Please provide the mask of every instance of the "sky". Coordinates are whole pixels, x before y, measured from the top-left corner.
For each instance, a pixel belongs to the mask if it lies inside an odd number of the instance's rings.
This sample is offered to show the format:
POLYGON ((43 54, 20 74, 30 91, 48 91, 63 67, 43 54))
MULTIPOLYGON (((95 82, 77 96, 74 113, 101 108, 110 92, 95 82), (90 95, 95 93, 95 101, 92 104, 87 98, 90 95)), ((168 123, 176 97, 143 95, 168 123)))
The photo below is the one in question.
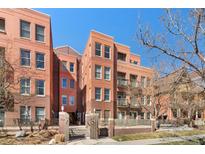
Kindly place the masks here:
POLYGON ((113 36, 115 41, 129 46, 132 52, 141 56, 141 64, 144 66, 151 67, 153 64, 153 56, 148 52, 146 48, 142 47, 139 43, 136 38, 137 24, 139 20, 144 24, 150 26, 157 31, 161 29, 161 26, 159 18, 163 15, 164 11, 163 9, 70 9, 72 8, 65 9, 44 8, 40 9, 35 9, 35 10, 51 15, 52 28, 53 40, 54 47, 65 45, 69 45, 81 53, 82 53, 84 49, 91 30, 95 30, 109 35, 113 36))

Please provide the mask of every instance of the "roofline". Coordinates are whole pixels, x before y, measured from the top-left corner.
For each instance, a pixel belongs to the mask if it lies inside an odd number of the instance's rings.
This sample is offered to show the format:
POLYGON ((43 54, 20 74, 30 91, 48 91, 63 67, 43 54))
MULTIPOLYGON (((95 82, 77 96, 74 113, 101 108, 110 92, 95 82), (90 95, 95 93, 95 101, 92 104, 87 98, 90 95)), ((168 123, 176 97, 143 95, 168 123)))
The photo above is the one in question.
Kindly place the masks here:
POLYGON ((77 50, 72 47, 68 45, 63 45, 61 46, 55 47, 54 50, 61 48, 66 48, 66 47, 71 49, 76 53, 81 56, 83 55, 77 51, 77 50))
POLYGON ((108 35, 104 33, 97 31, 93 29, 92 28, 91 32, 95 32, 103 35, 111 38, 114 39, 114 37, 110 35, 108 35))
POLYGON ((28 9, 40 14, 44 15, 48 17, 52 17, 50 15, 36 10, 29 8, 28 9))
POLYGON ((138 54, 136 54, 132 52, 130 52, 130 54, 135 56, 142 57, 138 54))
POLYGON ((113 43, 118 44, 129 48, 130 50, 130 46, 117 42, 115 42, 113 43))

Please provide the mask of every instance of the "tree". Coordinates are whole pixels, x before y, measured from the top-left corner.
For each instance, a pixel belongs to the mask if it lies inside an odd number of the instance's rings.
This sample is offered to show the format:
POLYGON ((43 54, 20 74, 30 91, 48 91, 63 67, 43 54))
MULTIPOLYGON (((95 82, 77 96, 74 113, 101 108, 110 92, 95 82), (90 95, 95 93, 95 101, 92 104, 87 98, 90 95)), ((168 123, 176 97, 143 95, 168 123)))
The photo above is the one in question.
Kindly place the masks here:
MULTIPOLYGON (((144 46, 150 49, 156 49, 156 51, 169 57, 174 61, 178 62, 179 66, 185 65, 187 69, 191 72, 195 72, 201 78, 204 83, 205 79, 205 71, 204 67, 205 61, 205 50, 204 46, 205 36, 205 9, 189 9, 180 11, 178 10, 165 9, 165 15, 160 18, 165 29, 165 32, 154 34, 152 30, 148 27, 144 25, 139 24, 137 32, 137 37, 140 43, 144 46)), ((203 86, 204 90, 205 88, 204 84, 203 86)))

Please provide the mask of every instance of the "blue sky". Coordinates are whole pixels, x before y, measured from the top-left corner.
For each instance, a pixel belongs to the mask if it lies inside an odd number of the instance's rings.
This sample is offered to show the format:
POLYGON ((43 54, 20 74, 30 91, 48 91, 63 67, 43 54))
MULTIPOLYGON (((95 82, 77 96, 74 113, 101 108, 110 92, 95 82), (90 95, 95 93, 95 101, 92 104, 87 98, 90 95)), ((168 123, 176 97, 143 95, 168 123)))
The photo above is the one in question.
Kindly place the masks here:
POLYGON ((90 31, 93 29, 109 35, 114 36, 115 41, 126 45, 130 46, 132 52, 141 55, 142 65, 147 66, 151 66, 153 62, 153 55, 146 51, 147 49, 142 47, 137 41, 135 37, 136 32, 137 28, 137 22, 140 17, 141 22, 149 25, 156 31, 160 31, 161 27, 159 20, 160 16, 165 12, 161 9, 69 9, 50 9, 44 8, 42 9, 35 9, 41 12, 49 14, 51 16, 52 22, 53 42, 55 47, 68 44, 77 50, 82 53, 86 44, 90 31))

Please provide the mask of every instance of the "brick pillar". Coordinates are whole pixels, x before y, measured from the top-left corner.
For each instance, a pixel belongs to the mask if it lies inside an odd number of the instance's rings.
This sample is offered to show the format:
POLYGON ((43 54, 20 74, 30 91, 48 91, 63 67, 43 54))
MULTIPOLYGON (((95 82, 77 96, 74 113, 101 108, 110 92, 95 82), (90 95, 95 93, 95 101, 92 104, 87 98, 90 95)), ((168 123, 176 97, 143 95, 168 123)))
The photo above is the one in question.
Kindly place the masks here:
POLYGON ((86 121, 86 126, 88 129, 88 133, 89 131, 87 138, 94 139, 98 139, 98 114, 94 113, 89 113, 88 115, 87 113, 85 117, 86 121))
POLYGON ((68 141, 69 139, 69 114, 65 112, 59 112, 59 132, 60 134, 64 134, 65 136, 65 141, 68 141))
POLYGON ((112 118, 108 119, 108 135, 109 137, 113 137, 114 135, 115 122, 114 119, 110 119, 112 118))
POLYGON ((151 119, 151 132, 152 132, 156 131, 156 119, 151 119))

